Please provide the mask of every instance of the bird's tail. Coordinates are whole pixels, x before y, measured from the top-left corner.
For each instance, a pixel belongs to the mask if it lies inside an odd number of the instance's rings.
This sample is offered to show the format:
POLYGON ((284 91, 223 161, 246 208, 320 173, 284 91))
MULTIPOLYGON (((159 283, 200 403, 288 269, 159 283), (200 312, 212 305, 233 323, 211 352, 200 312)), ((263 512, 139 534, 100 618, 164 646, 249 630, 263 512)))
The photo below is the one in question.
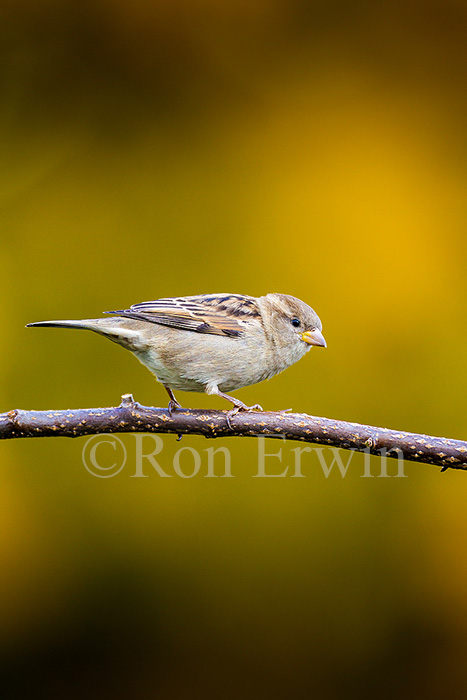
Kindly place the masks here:
POLYGON ((53 327, 74 328, 92 330, 94 330, 93 325, 96 322, 92 320, 56 320, 52 321, 43 321, 31 323, 27 323, 26 327, 53 327))
POLYGON ((63 320, 43 321, 30 323, 25 327, 55 327, 90 330, 102 335, 119 344, 132 350, 139 349, 140 341, 140 334, 136 328, 137 322, 121 317, 115 317, 111 318, 90 319, 76 320, 63 320))

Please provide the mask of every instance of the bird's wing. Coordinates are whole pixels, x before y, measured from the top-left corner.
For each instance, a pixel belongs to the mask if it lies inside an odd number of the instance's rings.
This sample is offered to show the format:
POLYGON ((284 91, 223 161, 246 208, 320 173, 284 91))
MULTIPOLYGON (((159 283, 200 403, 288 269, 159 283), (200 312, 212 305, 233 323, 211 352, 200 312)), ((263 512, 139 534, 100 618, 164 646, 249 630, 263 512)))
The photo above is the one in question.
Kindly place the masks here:
POLYGON ((175 328, 209 334, 237 337, 243 334, 245 321, 261 318, 256 299, 252 297, 232 294, 213 294, 187 297, 167 298, 136 304, 125 310, 106 312, 139 320, 169 326, 175 328))

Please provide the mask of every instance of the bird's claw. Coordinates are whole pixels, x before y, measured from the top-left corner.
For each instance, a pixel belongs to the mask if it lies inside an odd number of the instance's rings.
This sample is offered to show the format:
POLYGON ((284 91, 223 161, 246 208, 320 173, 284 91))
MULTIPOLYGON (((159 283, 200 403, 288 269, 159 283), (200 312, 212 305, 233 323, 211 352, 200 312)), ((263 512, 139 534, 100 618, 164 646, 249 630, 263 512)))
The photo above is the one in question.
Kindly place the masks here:
POLYGON ((170 416, 171 418, 172 416, 174 411, 178 409, 182 409, 181 405, 178 401, 170 399, 168 406, 168 412, 170 416))
POLYGON ((257 404, 250 406, 245 405, 247 404, 240 403, 234 406, 234 408, 227 412, 226 417, 227 423, 229 428, 232 429, 232 425, 231 420, 238 412, 243 411, 250 412, 255 410, 264 411, 261 405, 257 404))

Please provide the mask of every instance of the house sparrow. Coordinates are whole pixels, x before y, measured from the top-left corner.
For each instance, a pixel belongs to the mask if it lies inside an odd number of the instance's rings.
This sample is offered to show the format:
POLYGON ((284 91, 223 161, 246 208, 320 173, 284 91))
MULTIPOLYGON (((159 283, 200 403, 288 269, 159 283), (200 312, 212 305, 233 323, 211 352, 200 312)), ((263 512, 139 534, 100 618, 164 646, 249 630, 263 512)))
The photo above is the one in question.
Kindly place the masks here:
POLYGON ((259 405, 247 406, 239 400, 225 393, 266 380, 289 367, 307 353, 313 345, 326 347, 321 321, 313 309, 297 298, 275 292, 258 298, 236 294, 225 293, 173 298, 166 298, 136 304, 125 310, 105 312, 114 316, 110 318, 35 322, 27 325, 88 329, 100 334, 130 350, 153 373, 169 394, 169 412, 182 407, 173 395, 174 390, 201 392, 218 395, 230 401, 234 407, 227 415, 232 415, 241 410, 263 410, 259 405))

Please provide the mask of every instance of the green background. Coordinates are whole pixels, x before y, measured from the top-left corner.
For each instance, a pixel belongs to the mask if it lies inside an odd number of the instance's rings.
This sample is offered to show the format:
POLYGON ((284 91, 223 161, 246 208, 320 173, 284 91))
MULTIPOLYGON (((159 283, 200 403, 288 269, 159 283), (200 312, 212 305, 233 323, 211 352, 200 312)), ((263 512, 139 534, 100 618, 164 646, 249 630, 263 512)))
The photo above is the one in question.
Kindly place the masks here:
MULTIPOLYGON (((179 1, 101 0, 73 2, 4 0, 1 5, 0 202, 0 289, 1 299, 0 410, 112 406, 128 391, 147 405, 166 405, 166 393, 130 354, 90 333, 23 327, 38 319, 98 317, 102 311, 164 296, 219 292, 292 294, 311 304, 322 318, 328 350, 314 350, 280 377, 237 393, 244 402, 466 440, 466 122, 467 6, 460 0, 401 0, 383 2, 220 0, 179 1)), ((303 478, 256 479, 258 445, 254 439, 227 439, 210 444, 204 438, 165 436, 159 463, 173 476, 172 457, 180 447, 192 446, 203 455, 200 473, 192 479, 164 478, 145 465, 146 478, 131 478, 135 465, 135 437, 123 435, 128 465, 115 477, 101 480, 86 472, 81 455, 85 440, 50 439, 6 441, 0 451, 0 669, 8 697, 145 698, 423 698, 465 697, 467 639, 466 474, 407 463, 404 478, 363 478, 363 457, 354 455, 345 480, 335 471, 326 479, 315 455, 303 455, 303 478), (206 447, 229 447, 234 478, 206 478, 206 447)), ((178 393, 184 406, 225 408, 220 398, 178 393)), ((269 460, 271 474, 293 463, 294 442, 283 446, 283 464, 269 460)), ((186 451, 181 463, 188 474, 191 460, 186 451)))

